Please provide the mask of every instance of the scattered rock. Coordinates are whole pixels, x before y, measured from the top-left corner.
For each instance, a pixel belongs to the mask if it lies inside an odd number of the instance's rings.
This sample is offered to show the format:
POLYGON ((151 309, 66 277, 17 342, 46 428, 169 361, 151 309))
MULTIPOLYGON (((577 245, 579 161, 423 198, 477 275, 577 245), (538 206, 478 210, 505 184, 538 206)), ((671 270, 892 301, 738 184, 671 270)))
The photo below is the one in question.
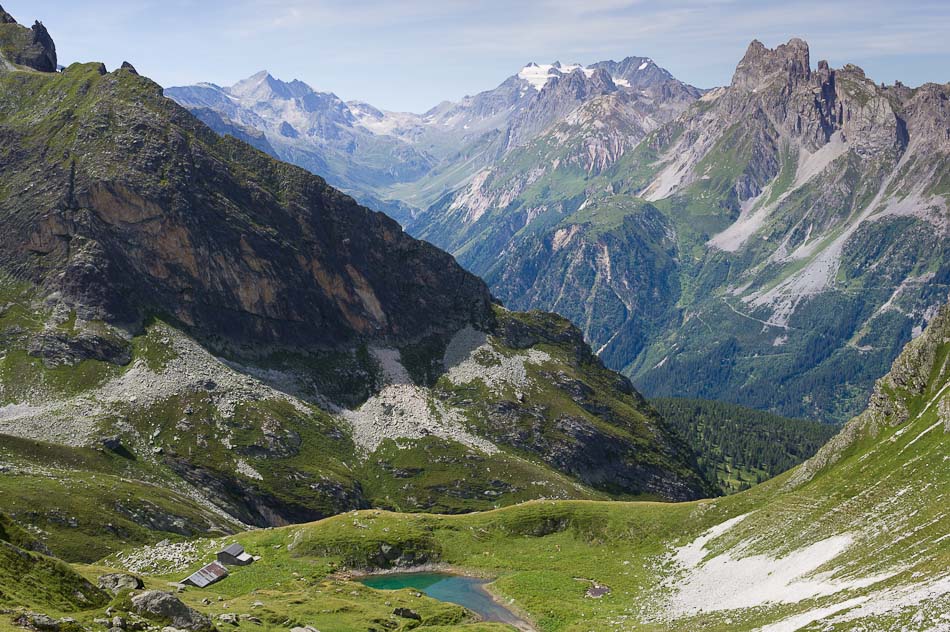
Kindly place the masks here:
POLYGON ((607 586, 594 583, 586 590, 586 597, 595 599, 599 599, 611 593, 611 589, 607 586))
POLYGON ((114 452, 119 451, 122 447, 121 438, 117 436, 110 437, 106 437, 101 440, 102 446, 106 449, 114 452))
POLYGON ((58 632, 61 628, 61 622, 47 615, 38 613, 27 612, 14 619, 14 623, 19 626, 24 627, 41 632, 58 632))

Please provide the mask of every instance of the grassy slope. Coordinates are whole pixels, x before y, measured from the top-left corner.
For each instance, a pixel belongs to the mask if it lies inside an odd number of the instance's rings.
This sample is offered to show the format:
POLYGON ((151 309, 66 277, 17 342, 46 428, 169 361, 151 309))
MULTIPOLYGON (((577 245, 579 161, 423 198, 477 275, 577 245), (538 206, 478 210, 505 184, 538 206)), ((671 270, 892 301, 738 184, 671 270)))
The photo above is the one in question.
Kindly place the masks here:
MULTIPOLYGON (((31 537, 4 514, 0 514, 0 606, 22 606, 47 609, 54 613, 71 613, 75 611, 103 605, 108 601, 105 595, 93 586, 72 568, 63 562, 29 550, 36 545, 31 537)), ((4 629, 6 621, 1 621, 0 629, 4 629)))
MULTIPOLYGON (((276 629, 278 620, 305 621, 329 632, 372 629, 372 617, 388 618, 379 602, 407 599, 428 618, 437 604, 404 592, 394 596, 326 576, 330 571, 378 566, 382 544, 413 554, 414 560, 439 562, 497 578, 491 588, 530 615, 544 632, 600 630, 748 630, 855 598, 870 597, 868 604, 885 604, 898 588, 944 577, 950 562, 950 517, 944 511, 950 491, 950 471, 946 466, 949 436, 942 412, 950 376, 950 309, 897 362, 891 377, 880 382, 874 406, 854 420, 808 463, 748 491, 720 499, 679 504, 562 501, 535 501, 490 512, 457 516, 412 515, 370 511, 345 514, 312 524, 242 534, 237 539, 264 559, 253 566, 236 570, 232 577, 210 590, 186 592, 185 599, 200 607, 201 598, 223 595, 230 611, 246 609, 253 599, 265 602, 266 627, 276 629), (672 621, 663 618, 671 591, 663 583, 678 575, 665 556, 672 546, 688 543, 709 528, 744 513, 747 518, 705 547, 714 554, 727 552, 739 558, 758 553, 776 559, 833 536, 850 536, 854 543, 823 570, 836 579, 890 573, 864 587, 794 603, 681 617, 672 621), (599 601, 584 597, 591 580, 610 586, 613 593, 599 601)), ((856 622, 840 621, 830 629, 892 630, 905 626, 918 629, 948 606, 947 594, 938 590, 930 599, 907 608, 892 607, 856 622)), ((739 575, 734 578, 736 591, 751 590, 739 575)), ((223 611, 223 605, 213 600, 211 612, 223 611)))

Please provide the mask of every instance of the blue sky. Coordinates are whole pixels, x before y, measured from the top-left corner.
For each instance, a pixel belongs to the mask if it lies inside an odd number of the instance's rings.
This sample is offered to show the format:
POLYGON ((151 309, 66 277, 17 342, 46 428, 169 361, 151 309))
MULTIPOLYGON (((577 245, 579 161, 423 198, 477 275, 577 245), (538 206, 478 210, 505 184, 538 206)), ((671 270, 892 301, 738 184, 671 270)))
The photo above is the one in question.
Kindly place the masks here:
POLYGON ((807 0, 669 0, 661 2, 638 0, 388 0, 43 0, 0 0, 0 4, 23 24, 42 19, 56 40, 61 62, 103 60, 111 69, 127 59, 142 73, 167 86, 206 81, 227 85, 265 68, 280 79, 300 79, 321 90, 333 91, 345 99, 362 99, 385 109, 422 111, 445 99, 454 99, 495 86, 527 62, 591 62, 630 55, 649 56, 683 80, 704 88, 726 84, 750 40, 757 37, 770 47, 797 35, 810 42, 813 66, 824 57, 837 67, 849 62, 862 66, 874 80, 915 85, 928 81, 950 82, 950 5, 949 1, 807 0))

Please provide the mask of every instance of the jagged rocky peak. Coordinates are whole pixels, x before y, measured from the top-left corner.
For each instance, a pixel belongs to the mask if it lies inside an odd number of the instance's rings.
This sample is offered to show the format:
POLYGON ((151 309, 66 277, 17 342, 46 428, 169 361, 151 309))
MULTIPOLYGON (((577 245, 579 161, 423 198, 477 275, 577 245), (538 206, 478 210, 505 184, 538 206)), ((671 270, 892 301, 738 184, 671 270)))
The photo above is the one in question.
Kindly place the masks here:
POLYGON ((0 24, 17 24, 16 20, 7 12, 0 5, 0 24))
POLYGON ((760 90, 781 79, 790 88, 810 79, 810 60, 808 43, 798 38, 792 38, 788 43, 780 45, 774 49, 770 49, 758 40, 753 40, 736 69, 732 82, 734 88, 750 90, 760 90))
POLYGON ((302 81, 297 80, 286 82, 276 79, 265 69, 231 86, 230 91, 232 95, 242 97, 255 97, 261 99, 269 98, 275 96, 287 99, 303 97, 313 92, 312 88, 302 81))
POLYGON ((0 26, 3 30, 0 34, 0 54, 11 63, 43 72, 55 72, 57 68, 57 56, 54 42, 43 24, 38 21, 30 28, 19 25, 15 19, 0 6, 0 26))
POLYGON ((601 69, 587 71, 576 65, 568 72, 558 76, 555 81, 550 81, 544 88, 544 92, 567 92, 577 99, 586 99, 590 97, 613 92, 617 89, 609 73, 601 69))

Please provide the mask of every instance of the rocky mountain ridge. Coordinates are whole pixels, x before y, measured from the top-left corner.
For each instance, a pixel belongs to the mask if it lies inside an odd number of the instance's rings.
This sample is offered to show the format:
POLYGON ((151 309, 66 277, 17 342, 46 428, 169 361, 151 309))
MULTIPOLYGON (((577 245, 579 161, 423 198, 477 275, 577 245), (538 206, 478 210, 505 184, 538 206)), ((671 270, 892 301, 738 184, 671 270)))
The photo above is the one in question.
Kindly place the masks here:
POLYGON ((753 41, 729 86, 704 93, 677 118, 646 123, 595 100, 573 111, 563 122, 417 216, 408 229, 454 253, 467 268, 480 274, 508 306, 555 310, 573 319, 609 366, 623 370, 650 395, 709 397, 786 413, 840 421, 861 408, 875 378, 884 371, 905 340, 922 327, 947 294, 946 254, 941 237, 947 227, 948 86, 930 84, 916 88, 876 85, 855 65, 833 70, 825 61, 812 68, 807 43, 795 39, 773 50, 753 41), (710 366, 722 366, 714 375, 702 373, 710 366))
MULTIPOLYGON (((665 106, 678 113, 683 103, 698 97, 701 91, 680 82, 647 58, 631 57, 620 62, 608 61, 586 67, 576 64, 528 65, 495 88, 454 102, 444 102, 422 114, 386 112, 360 101, 343 102, 334 94, 316 92, 298 80, 285 84, 263 71, 227 89, 211 84, 169 88, 165 94, 191 109, 209 108, 232 123, 264 132, 277 156, 326 177, 333 184, 404 222, 444 193, 466 181, 473 174, 528 141, 586 101, 611 93, 622 93, 665 106)), ((223 124, 214 127, 220 133, 228 133, 223 124)))
POLYGON ((610 366, 624 371, 651 395, 681 395, 724 399, 788 415, 843 420, 859 410, 874 380, 942 299, 946 280, 941 234, 946 225, 946 86, 877 86, 852 64, 836 70, 823 61, 813 68, 807 43, 794 39, 772 50, 754 41, 738 65, 731 85, 704 93, 678 82, 646 57, 590 65, 530 64, 495 89, 416 115, 386 113, 365 104, 347 103, 357 125, 412 146, 429 157, 429 172, 410 182, 397 182, 368 201, 393 214, 412 233, 452 252, 466 268, 481 275, 504 303, 517 309, 555 309, 578 323, 590 343, 610 366), (701 383, 691 378, 699 366, 724 363, 730 368, 701 383), (777 371, 783 387, 777 390, 759 379, 766 366, 777 371), (837 324, 820 316, 830 311, 843 315, 837 324), (393 209, 382 198, 402 200, 393 209), (911 240, 904 228, 924 234, 911 240), (763 332, 747 331, 757 321, 763 332))
POLYGON ((37 20, 30 29, 21 28, 15 19, 0 7, 0 51, 3 55, 5 64, 10 64, 22 66, 43 72, 51 72, 57 70, 57 57, 54 43, 44 25, 37 20))

